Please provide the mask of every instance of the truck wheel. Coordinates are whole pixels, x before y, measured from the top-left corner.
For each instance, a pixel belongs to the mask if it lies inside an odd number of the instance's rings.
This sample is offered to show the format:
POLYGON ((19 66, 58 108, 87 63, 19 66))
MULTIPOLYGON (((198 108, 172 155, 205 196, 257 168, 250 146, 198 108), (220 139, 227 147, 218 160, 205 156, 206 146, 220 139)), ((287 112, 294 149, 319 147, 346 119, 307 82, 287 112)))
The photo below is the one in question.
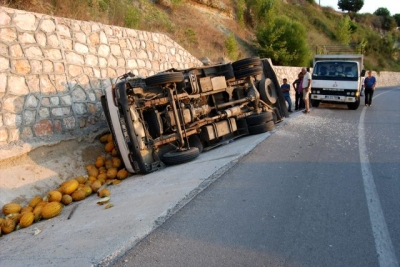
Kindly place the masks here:
POLYGON ((147 86, 153 86, 165 84, 170 83, 177 83, 183 81, 184 77, 182 73, 180 72, 166 72, 164 73, 159 73, 155 75, 149 77, 145 79, 145 82, 147 86))
POLYGON ((274 121, 269 121, 265 124, 267 125, 267 129, 268 131, 272 131, 275 127, 275 125, 274 121))
POLYGON ((197 147, 199 151, 199 153, 202 153, 203 149, 203 145, 198 135, 193 135, 189 136, 188 140, 190 148, 191 147, 197 147))
POLYGON ((247 58, 236 61, 232 63, 232 66, 235 71, 242 69, 249 68, 247 67, 259 66, 262 64, 261 59, 258 57, 250 57, 252 58, 247 58))
POLYGON ((200 153, 198 148, 196 147, 192 147, 190 148, 185 150, 181 150, 171 151, 166 153, 162 156, 162 160, 165 164, 170 165, 172 165, 184 163, 192 160, 199 156, 200 153))
POLYGON ((357 110, 360 104, 360 97, 358 97, 356 101, 357 102, 352 103, 348 103, 347 105, 350 110, 357 110))
POLYGON ((239 130, 237 130, 239 134, 249 134, 248 130, 248 126, 245 118, 240 118, 242 119, 238 119, 236 120, 237 128, 239 130))
POLYGON ((218 66, 216 76, 224 76, 226 80, 230 80, 235 78, 234 74, 234 70, 233 69, 232 64, 226 64, 224 65, 218 66))
POLYGON ((270 131, 274 129, 275 125, 273 121, 269 121, 269 122, 258 125, 249 126, 248 129, 250 134, 252 134, 252 135, 264 133, 270 131))
POLYGON ((273 120, 273 116, 272 113, 267 111, 259 114, 249 115, 251 116, 246 117, 246 122, 248 126, 260 125, 261 124, 265 123, 265 122, 273 120))
POLYGON ((234 72, 236 79, 240 79, 245 78, 249 76, 256 76, 262 73, 262 69, 263 70, 261 66, 255 66, 255 67, 244 69, 239 70, 234 72))
POLYGON ((258 89, 260 93, 260 97, 261 99, 262 100, 268 104, 272 105, 276 103, 278 97, 277 96, 276 90, 274 85, 271 79, 267 78, 268 79, 262 79, 259 84, 259 88, 258 89))
POLYGON ((314 107, 318 107, 320 103, 320 101, 318 100, 311 100, 311 106, 314 107))

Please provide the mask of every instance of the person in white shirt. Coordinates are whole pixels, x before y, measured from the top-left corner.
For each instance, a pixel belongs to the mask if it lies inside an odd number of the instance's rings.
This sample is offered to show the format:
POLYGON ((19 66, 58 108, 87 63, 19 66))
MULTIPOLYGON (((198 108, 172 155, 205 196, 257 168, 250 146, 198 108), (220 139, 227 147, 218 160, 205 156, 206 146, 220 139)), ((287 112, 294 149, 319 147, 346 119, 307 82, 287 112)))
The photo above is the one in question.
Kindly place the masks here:
POLYGON ((303 67, 301 71, 302 72, 304 76, 303 77, 302 85, 303 89, 303 98, 305 106, 305 111, 304 109, 303 113, 310 113, 309 101, 309 97, 311 90, 311 75, 307 70, 307 69, 303 67))

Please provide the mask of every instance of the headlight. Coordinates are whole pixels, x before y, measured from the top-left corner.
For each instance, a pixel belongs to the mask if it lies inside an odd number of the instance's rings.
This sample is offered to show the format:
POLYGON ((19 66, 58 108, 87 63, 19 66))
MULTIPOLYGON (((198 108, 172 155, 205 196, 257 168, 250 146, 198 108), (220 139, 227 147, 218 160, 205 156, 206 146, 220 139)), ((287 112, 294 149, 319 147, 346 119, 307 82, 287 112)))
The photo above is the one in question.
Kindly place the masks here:
POLYGON ((351 95, 354 96, 354 92, 352 92, 351 95))
POLYGON ((318 89, 317 94, 320 94, 320 91, 318 89))
POLYGON ((350 95, 350 92, 347 92, 347 95, 350 95))

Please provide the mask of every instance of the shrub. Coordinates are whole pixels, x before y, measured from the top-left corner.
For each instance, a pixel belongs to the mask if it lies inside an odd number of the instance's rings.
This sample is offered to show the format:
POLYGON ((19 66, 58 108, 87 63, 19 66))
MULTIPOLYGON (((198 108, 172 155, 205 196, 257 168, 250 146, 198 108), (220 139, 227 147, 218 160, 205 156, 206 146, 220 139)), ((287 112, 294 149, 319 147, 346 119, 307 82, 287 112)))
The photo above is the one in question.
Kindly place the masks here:
POLYGON ((140 12, 136 7, 132 6, 131 6, 127 8, 125 15, 124 22, 124 26, 130 28, 138 28, 138 27, 140 23, 140 12))
POLYGON ((256 37, 258 44, 258 52, 261 57, 267 57, 272 59, 275 64, 298 66, 303 66, 307 64, 310 56, 310 52, 306 42, 307 37, 305 28, 302 24, 295 22, 284 16, 280 16, 275 19, 271 19, 258 28, 256 33, 256 37))
POLYGON ((239 52, 238 44, 237 43, 235 37, 233 33, 231 33, 227 39, 225 41, 225 48, 227 49, 228 57, 233 60, 235 60, 238 58, 239 52))

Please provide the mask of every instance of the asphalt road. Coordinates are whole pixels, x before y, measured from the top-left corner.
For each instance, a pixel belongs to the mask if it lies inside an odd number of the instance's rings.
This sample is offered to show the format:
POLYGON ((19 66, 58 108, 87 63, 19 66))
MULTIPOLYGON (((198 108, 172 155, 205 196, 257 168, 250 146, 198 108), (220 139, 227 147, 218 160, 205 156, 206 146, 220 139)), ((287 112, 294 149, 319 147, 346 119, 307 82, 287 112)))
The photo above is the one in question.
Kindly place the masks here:
POLYGON ((400 250, 400 88, 384 88, 377 90, 371 107, 360 106, 358 110, 352 111, 343 106, 322 105, 308 114, 296 113, 287 125, 281 127, 205 190, 127 253, 114 262, 114 266, 350 266, 399 267, 400 250))

